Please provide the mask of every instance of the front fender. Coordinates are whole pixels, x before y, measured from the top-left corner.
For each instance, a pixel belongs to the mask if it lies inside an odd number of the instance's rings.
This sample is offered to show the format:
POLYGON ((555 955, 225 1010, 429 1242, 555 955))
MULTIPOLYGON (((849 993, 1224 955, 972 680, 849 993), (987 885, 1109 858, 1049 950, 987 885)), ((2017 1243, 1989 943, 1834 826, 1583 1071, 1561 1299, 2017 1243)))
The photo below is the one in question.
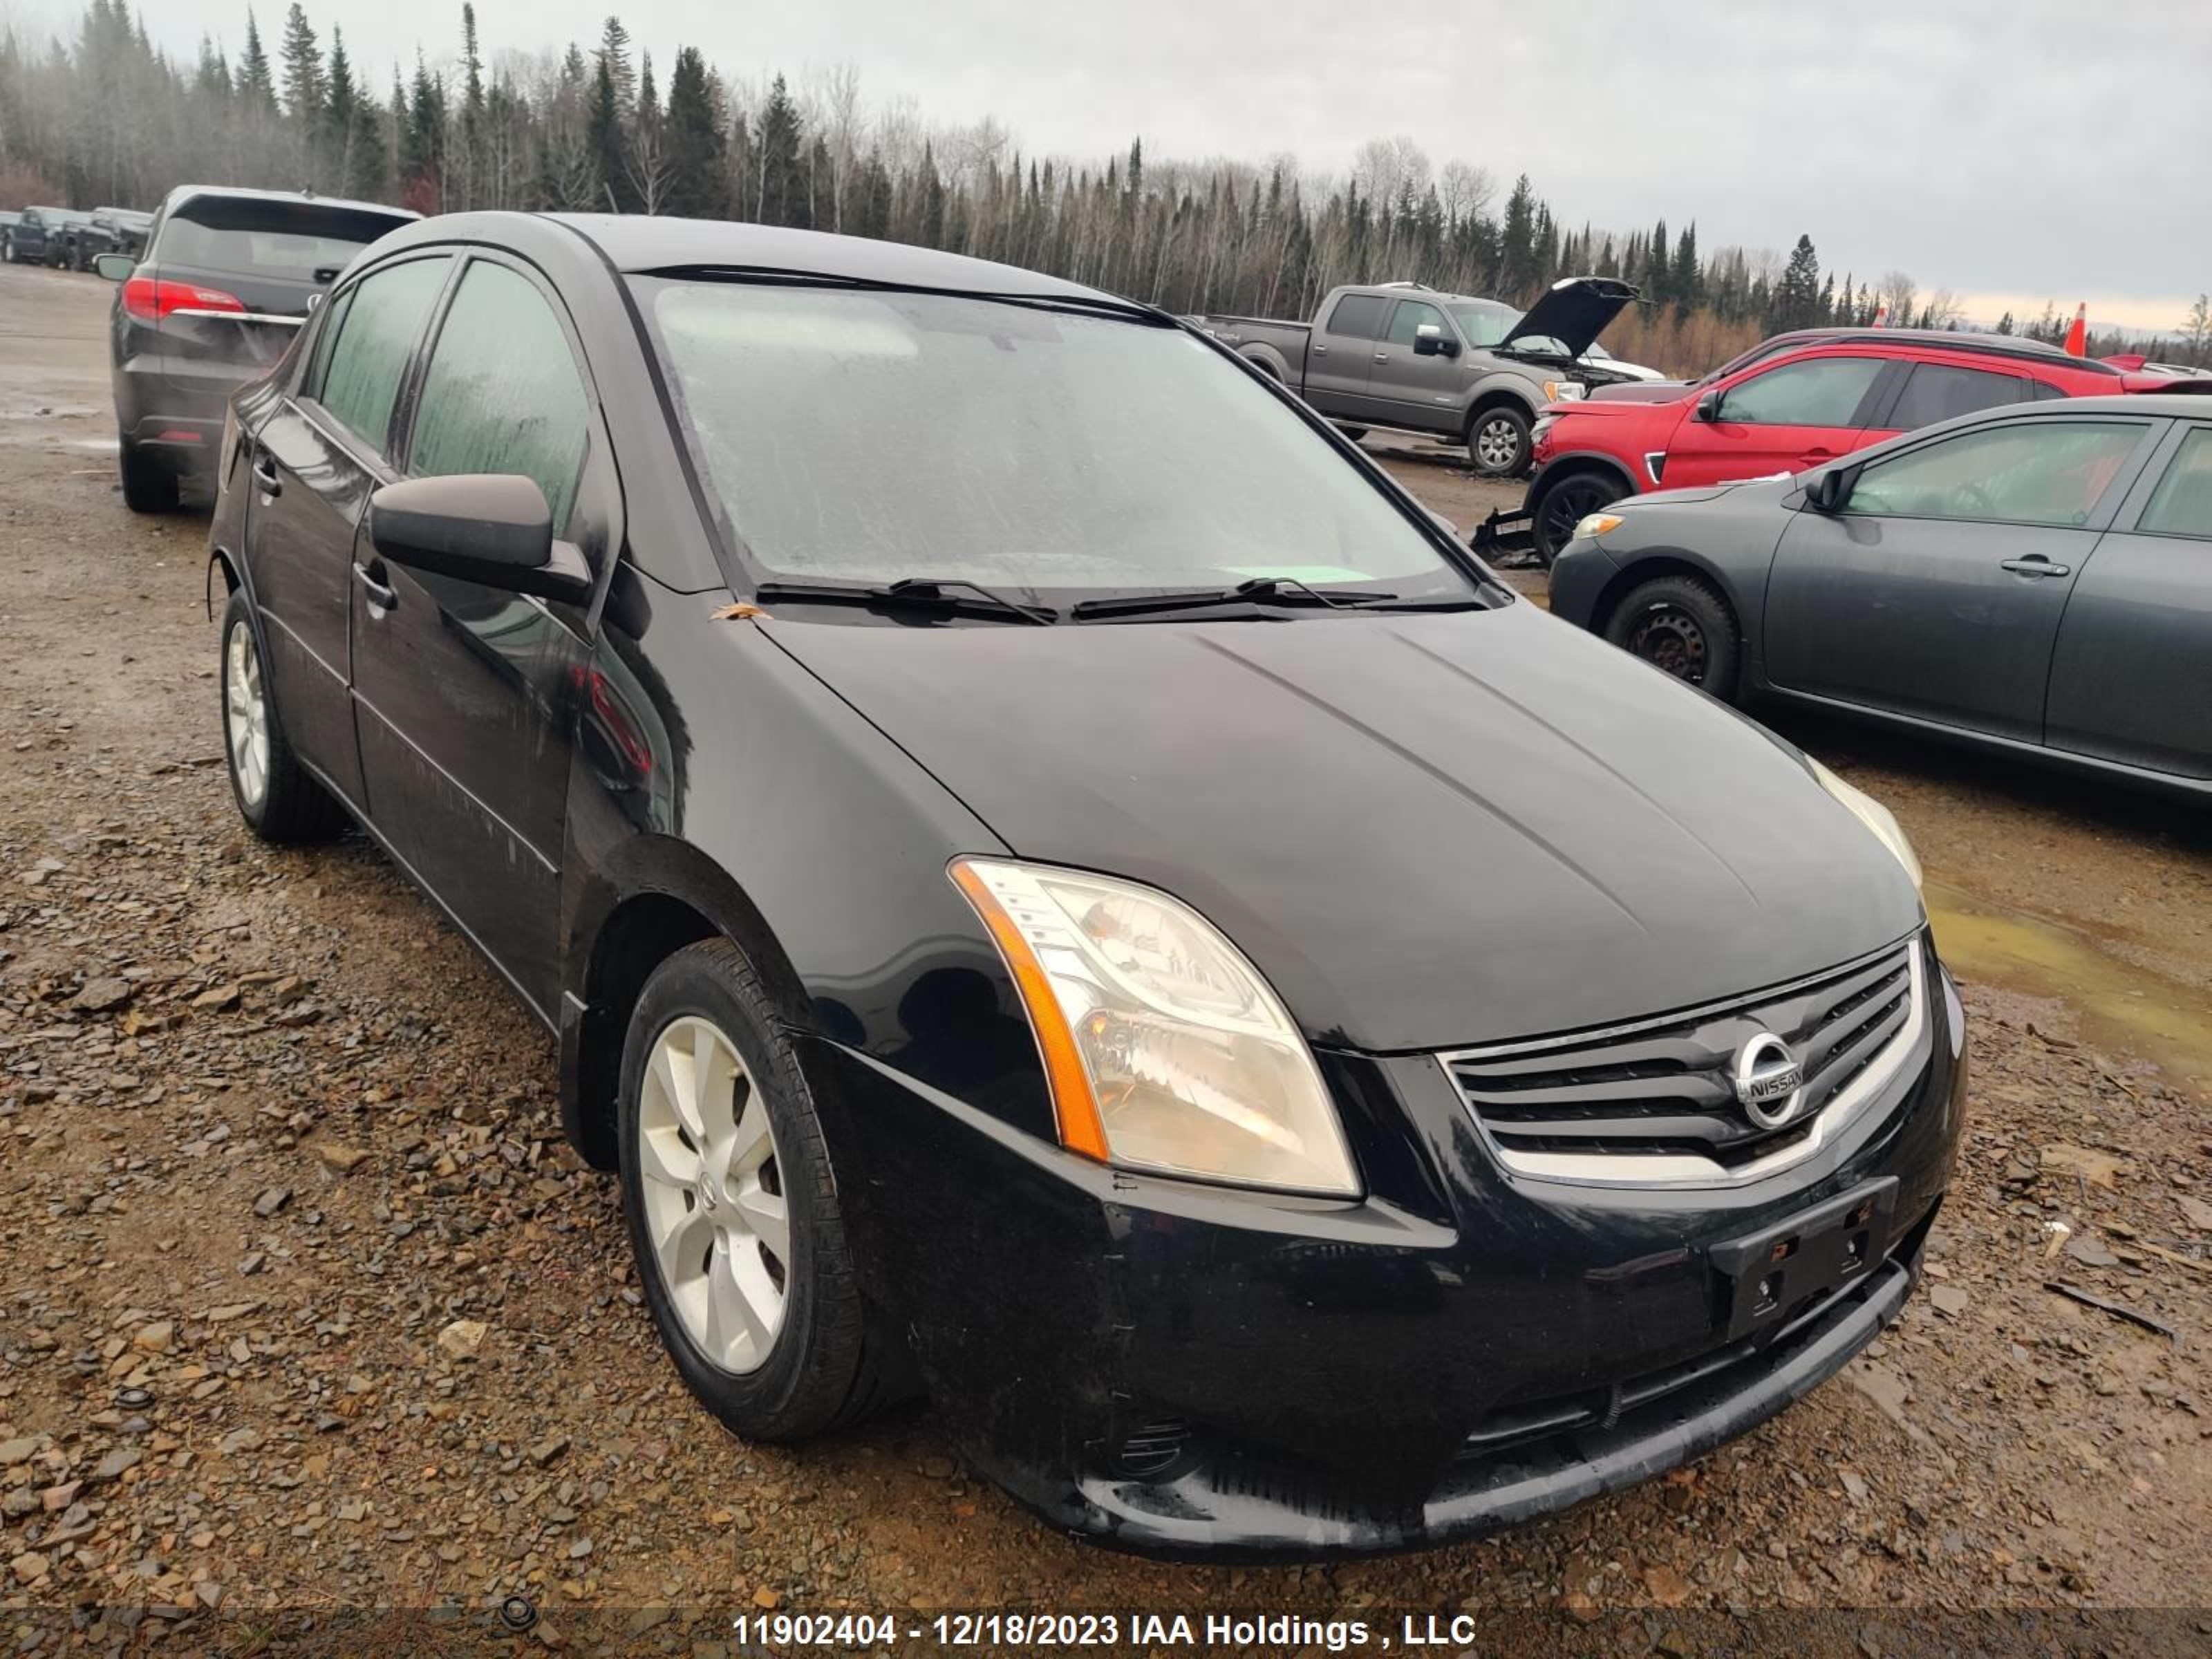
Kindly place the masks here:
POLYGON ((563 887, 563 1086, 572 1132, 606 1104, 608 1045, 618 1052, 634 981, 596 975, 612 924, 641 898, 672 901, 744 950, 787 1029, 852 1048, 1035 1133, 1054 1133, 1048 1093, 1018 994, 988 935, 945 870, 958 854, 1005 854, 1006 844, 927 771, 783 650, 764 623, 714 620, 708 596, 660 596, 644 618, 651 653, 611 625, 595 648, 571 767, 563 887), (1019 1043, 959 1042, 951 1033, 992 1028, 1018 1021, 1019 1043))

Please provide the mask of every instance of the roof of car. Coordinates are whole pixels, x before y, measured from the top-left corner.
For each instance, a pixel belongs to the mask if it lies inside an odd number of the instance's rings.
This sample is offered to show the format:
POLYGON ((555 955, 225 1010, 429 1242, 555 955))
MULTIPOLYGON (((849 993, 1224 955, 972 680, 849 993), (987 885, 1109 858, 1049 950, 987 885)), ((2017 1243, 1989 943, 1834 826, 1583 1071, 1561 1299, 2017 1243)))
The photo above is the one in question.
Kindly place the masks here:
MULTIPOLYGON (((860 282, 1005 295, 1117 299, 1095 289, 1010 265, 896 243, 844 235, 721 221, 593 214, 538 215, 570 228, 595 244, 618 269, 629 272, 699 267, 792 273, 860 282)), ((520 216, 471 214, 470 220, 493 220, 520 216)))
POLYGON ((1763 343, 1771 347, 1775 340, 1784 340, 1808 346, 1841 343, 1916 346, 2071 363, 2094 374, 2118 374, 2121 371, 2099 360, 2072 356, 2058 345, 2022 336, 1977 331, 1912 328, 1841 326, 1792 331, 1763 343))
POLYGON ((217 198, 299 203, 350 210, 368 211, 410 221, 422 217, 413 210, 385 204, 325 196, 312 192, 208 185, 180 185, 171 190, 164 205, 172 208, 191 199, 217 198))
POLYGON ((2063 398, 2021 404, 2004 405, 1986 412, 2066 416, 2089 414, 2110 414, 2201 419, 2212 418, 2212 398, 2199 392, 2158 392, 2063 398))

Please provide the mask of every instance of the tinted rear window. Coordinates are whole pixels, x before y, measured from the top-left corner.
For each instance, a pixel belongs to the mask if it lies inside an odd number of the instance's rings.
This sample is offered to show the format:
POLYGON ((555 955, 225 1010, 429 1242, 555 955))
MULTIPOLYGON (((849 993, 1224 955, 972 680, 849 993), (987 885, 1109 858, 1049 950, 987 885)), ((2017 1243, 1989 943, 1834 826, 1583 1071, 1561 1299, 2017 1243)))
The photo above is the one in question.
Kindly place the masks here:
POLYGON ((363 246, 410 221, 397 216, 312 204, 225 198, 199 198, 185 203, 172 214, 161 235, 157 255, 164 264, 249 272, 312 283, 317 271, 343 268, 363 246))

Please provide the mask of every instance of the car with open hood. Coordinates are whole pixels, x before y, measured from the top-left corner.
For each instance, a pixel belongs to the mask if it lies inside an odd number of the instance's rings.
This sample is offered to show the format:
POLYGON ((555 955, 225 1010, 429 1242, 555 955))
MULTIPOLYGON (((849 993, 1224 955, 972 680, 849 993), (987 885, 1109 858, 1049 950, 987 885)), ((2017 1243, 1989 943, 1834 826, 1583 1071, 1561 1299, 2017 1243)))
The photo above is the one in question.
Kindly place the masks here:
POLYGON ((1341 286, 1326 295, 1311 324, 1212 314, 1191 319, 1196 325, 1355 434, 1374 426, 1401 429, 1464 443, 1478 474, 1515 477, 1526 469, 1537 411, 1548 403, 1582 398, 1589 388, 1640 376, 1589 355, 1600 332, 1638 295, 1636 288, 1613 278, 1581 276, 1559 280, 1525 311, 1498 301, 1445 293, 1413 283, 1341 286))
POLYGON ((760 227, 635 217, 459 214, 404 227, 363 253, 273 373, 236 392, 219 453, 220 714, 238 810, 264 840, 303 842, 357 823, 483 951, 557 1040, 562 1119, 579 1154, 619 1181, 644 1310, 696 1398, 742 1437, 804 1441, 919 1391, 968 1458, 1056 1526, 1137 1551, 1237 1558, 1399 1550, 1513 1524, 1650 1476, 1751 1428, 1838 1370, 1905 1303, 1948 1182, 1964 1103, 1963 1016, 1930 939, 1910 847, 1882 808, 1765 731, 1518 598, 1313 408, 1161 312, 1032 272, 906 246, 760 227))

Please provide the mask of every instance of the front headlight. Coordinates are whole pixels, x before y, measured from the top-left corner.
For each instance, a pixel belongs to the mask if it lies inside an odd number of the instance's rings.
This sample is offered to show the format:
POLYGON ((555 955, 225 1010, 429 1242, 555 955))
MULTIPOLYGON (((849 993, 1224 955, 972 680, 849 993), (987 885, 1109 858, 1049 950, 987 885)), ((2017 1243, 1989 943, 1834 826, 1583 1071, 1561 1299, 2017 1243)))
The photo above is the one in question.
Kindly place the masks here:
POLYGON ((1907 872, 1917 890, 1923 886, 1923 871, 1911 844, 1893 814, 1876 799, 1842 779, 1818 760, 1808 756, 1806 759, 1814 777, 1825 789, 1855 814, 1896 857, 1907 872))
POLYGON ((990 932, 1020 993, 1044 1062, 1063 1146, 1116 1166, 1273 1188, 1342 1196, 1360 1190, 1341 1129, 1310 1050, 1278 998, 1234 945, 1196 912, 1165 894, 1138 884, 1048 866, 963 857, 949 871, 990 932))
POLYGON ((1542 386, 1547 401, 1571 401, 1582 399, 1585 395, 1585 387, 1578 383, 1569 381, 1545 381, 1542 386))
POLYGON ((1572 533, 1572 539, 1596 538, 1617 527, 1623 520, 1620 515, 1603 511, 1585 515, 1577 522, 1572 533))

